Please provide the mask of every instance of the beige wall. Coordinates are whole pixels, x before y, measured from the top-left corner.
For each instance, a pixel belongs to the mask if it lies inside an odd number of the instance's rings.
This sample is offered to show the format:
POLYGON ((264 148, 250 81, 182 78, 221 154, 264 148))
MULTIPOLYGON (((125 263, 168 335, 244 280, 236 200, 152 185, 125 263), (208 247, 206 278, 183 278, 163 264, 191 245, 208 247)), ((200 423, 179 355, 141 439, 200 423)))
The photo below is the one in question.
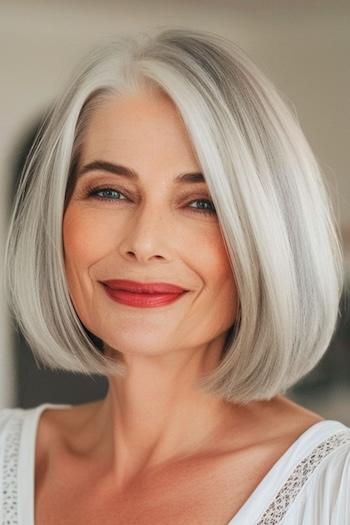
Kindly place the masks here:
MULTIPOLYGON (((95 44, 108 39, 119 33, 147 32, 149 28, 174 25, 214 31, 230 38, 238 43, 272 79, 294 107, 300 122, 322 166, 334 194, 338 216, 348 243, 346 247, 347 271, 350 275, 350 188, 349 165, 350 113, 350 72, 349 63, 350 41, 350 3, 338 1, 288 0, 265 1, 255 0, 198 1, 126 2, 100 0, 58 1, 3 0, 0 5, 1 92, 0 148, 0 250, 4 241, 8 200, 8 183, 18 144, 33 123, 64 85, 81 56, 95 44)), ((0 296, 0 406, 12 406, 15 381, 8 315, 0 296)))

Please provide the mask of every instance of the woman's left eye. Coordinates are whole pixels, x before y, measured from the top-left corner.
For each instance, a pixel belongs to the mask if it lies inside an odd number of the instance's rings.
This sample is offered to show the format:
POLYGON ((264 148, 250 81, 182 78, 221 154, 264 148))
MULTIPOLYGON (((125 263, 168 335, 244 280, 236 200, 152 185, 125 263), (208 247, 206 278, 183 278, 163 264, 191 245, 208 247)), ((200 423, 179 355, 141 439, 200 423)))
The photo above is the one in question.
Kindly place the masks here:
MULTIPOLYGON (((89 197, 97 199, 103 201, 114 201, 129 200, 122 192, 109 187, 100 188, 96 187, 88 187, 86 194, 88 198, 89 197), (105 193, 105 196, 98 195, 105 193), (125 197, 121 200, 120 196, 125 197), (116 195, 120 198, 114 198, 116 195), (113 194, 116 194, 113 198, 113 194)), ((210 199, 206 199, 197 199, 190 201, 189 207, 194 213, 217 214, 213 203, 210 199), (190 206, 194 203, 202 203, 202 207, 194 207, 190 206), (205 203, 205 207, 203 207, 203 203, 205 203)))
POLYGON ((194 211, 197 212, 209 214, 215 214, 216 212, 213 202, 209 199, 198 199, 191 201, 191 203, 189 204, 196 203, 204 203, 207 205, 209 205, 209 207, 201 208, 195 208, 194 211))

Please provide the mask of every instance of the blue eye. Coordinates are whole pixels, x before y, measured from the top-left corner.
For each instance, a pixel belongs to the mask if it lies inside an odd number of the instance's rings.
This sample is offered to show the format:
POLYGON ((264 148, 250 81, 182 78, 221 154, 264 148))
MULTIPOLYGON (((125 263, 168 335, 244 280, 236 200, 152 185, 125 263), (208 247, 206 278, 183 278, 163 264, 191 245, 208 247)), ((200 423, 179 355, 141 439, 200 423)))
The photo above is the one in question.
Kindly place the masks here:
POLYGON ((122 193, 114 189, 110 188, 105 188, 89 187, 87 192, 87 196, 95 198, 99 200, 105 201, 106 200, 122 200, 120 199, 114 199, 112 195, 111 196, 112 193, 120 195, 124 195, 122 193), (105 197, 100 197, 102 196, 98 195, 100 193, 109 193, 109 195, 105 197))
POLYGON ((205 213, 210 214, 215 214, 216 212, 214 205, 212 201, 208 199, 198 199, 191 201, 190 205, 191 204, 195 202, 204 203, 205 203, 211 207, 208 208, 194 208, 195 212, 205 213))

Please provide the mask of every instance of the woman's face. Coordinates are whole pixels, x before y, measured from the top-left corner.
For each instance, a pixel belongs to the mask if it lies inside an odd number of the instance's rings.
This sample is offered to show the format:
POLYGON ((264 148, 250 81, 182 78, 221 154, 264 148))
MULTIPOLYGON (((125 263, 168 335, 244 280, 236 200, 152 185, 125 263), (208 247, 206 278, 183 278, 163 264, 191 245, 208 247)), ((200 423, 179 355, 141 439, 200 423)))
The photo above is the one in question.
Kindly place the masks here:
POLYGON ((183 123, 172 101, 163 93, 142 91, 137 94, 112 98, 95 109, 87 127, 78 168, 78 179, 64 216, 63 233, 65 264, 70 295, 79 318, 86 327, 112 349, 118 350, 124 355, 155 355, 181 349, 185 350, 221 340, 233 324, 235 317, 236 288, 220 230, 218 219, 205 182, 175 181, 180 174, 201 172, 183 123), (145 307, 121 303, 111 298, 101 281, 118 279, 146 282, 171 283, 188 290, 173 302, 155 307, 145 307), (113 173, 102 166, 88 169, 87 165, 98 161, 126 167, 138 175, 133 177, 115 168, 113 173))

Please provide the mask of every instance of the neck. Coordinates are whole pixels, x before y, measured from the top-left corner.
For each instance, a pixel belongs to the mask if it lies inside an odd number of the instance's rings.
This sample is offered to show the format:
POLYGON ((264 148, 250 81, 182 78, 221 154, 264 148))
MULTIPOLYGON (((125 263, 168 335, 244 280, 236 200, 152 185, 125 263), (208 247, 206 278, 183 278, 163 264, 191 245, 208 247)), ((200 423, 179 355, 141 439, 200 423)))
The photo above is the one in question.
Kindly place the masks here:
POLYGON ((225 434, 239 434, 245 420, 249 419, 255 408, 239 406, 199 390, 195 383, 201 375, 206 374, 217 365, 219 349, 223 345, 218 345, 212 352, 194 351, 168 353, 161 356, 124 356, 127 367, 127 373, 125 377, 116 376, 108 377, 109 388, 105 399, 92 404, 93 408, 84 424, 83 438, 79 442, 79 448, 84 441, 84 456, 96 458, 96 463, 103 464, 106 474, 112 477, 116 485, 124 486, 125 482, 160 468, 166 464, 216 452, 225 434))

